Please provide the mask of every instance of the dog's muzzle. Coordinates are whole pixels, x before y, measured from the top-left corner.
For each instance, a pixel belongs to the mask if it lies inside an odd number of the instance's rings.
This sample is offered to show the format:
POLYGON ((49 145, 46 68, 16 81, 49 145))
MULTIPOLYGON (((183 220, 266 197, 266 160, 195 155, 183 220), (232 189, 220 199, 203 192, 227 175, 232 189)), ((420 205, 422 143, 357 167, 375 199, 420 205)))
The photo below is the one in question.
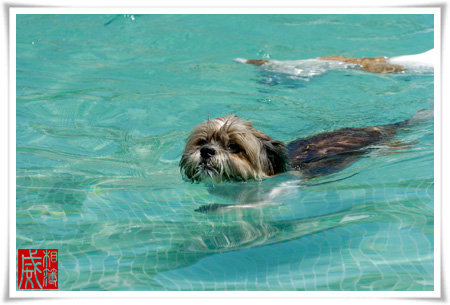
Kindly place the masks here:
POLYGON ((205 160, 209 160, 210 158, 216 154, 216 152, 213 148, 206 146, 205 146, 201 148, 200 152, 201 158, 205 160))

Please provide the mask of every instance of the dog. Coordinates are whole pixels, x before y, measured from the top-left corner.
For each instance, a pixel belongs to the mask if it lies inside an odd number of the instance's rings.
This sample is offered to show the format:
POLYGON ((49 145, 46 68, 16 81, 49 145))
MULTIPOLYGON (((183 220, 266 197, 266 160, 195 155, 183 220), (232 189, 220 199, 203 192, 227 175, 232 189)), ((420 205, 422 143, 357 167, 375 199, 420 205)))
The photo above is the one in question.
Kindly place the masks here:
POLYGON ((215 183, 260 180, 289 171, 297 171, 307 178, 330 174, 342 170, 368 151, 370 146, 392 138, 400 128, 415 122, 427 119, 432 116, 432 109, 419 110, 411 119, 392 124, 358 128, 350 127, 297 139, 287 144, 272 138, 261 131, 254 128, 250 122, 233 114, 207 121, 197 126, 189 136, 179 164, 182 175, 189 181, 196 182, 211 181, 215 183))
POLYGON ((391 73, 402 72, 408 69, 416 71, 427 72, 431 72, 434 68, 434 63, 438 55, 433 48, 428 51, 423 53, 411 55, 399 56, 389 58, 385 56, 373 57, 363 57, 361 58, 349 57, 338 55, 320 57, 316 59, 292 61, 260 60, 261 59, 246 59, 236 58, 235 61, 258 66, 272 66, 273 68, 284 65, 297 67, 297 70, 302 68, 306 63, 317 60, 324 63, 339 63, 330 66, 337 68, 346 68, 359 69, 366 72, 375 73, 391 73))

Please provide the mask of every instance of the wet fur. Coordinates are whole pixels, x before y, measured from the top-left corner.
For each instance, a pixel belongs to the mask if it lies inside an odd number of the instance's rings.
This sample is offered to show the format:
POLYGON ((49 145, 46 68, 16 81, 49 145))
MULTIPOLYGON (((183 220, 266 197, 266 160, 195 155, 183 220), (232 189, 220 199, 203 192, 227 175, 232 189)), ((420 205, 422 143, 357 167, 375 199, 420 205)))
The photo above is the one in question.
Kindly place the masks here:
POLYGON ((195 128, 188 139, 180 163, 181 170, 186 177, 193 181, 200 181, 210 178, 215 182, 230 181, 246 181, 250 179, 259 180, 266 177, 275 175, 288 170, 287 150, 284 144, 271 138, 260 131, 253 128, 250 122, 243 120, 235 115, 231 115, 226 117, 209 120, 195 128), (216 151, 213 158, 206 160, 201 156, 201 148, 208 146, 216 151), (239 147, 238 151, 229 148, 234 144, 239 147))
POLYGON ((342 169, 348 166, 359 157, 367 152, 364 148, 390 138, 395 134, 400 123, 396 124, 362 128, 345 128, 330 132, 314 135, 304 139, 298 139, 288 144, 289 157, 291 169, 302 171, 304 176, 310 177, 333 173, 342 169))
POLYGON ((233 115, 203 122, 194 129, 189 137, 180 162, 181 171, 187 179, 198 182, 210 179, 214 182, 258 180, 292 170, 299 171, 306 177, 311 177, 333 173, 346 167, 362 155, 369 146, 392 137, 400 126, 405 124, 410 120, 388 125, 359 128, 345 128, 295 140, 287 145, 268 136, 261 131, 255 129, 250 122, 233 115), (201 150, 206 148, 214 151, 214 155, 204 157, 201 150))

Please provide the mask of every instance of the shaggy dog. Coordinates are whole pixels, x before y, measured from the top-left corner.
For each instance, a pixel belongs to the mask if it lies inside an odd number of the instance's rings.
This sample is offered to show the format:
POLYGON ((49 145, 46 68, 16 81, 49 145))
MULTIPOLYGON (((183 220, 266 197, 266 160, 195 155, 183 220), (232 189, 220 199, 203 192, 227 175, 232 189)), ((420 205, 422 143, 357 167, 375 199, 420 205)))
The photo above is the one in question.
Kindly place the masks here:
POLYGON ((251 123, 235 115, 231 115, 207 121, 197 126, 192 132, 188 139, 179 164, 183 175, 189 180, 197 182, 211 180, 216 183, 227 181, 238 181, 259 180, 291 170, 298 171, 305 177, 311 177, 329 174, 340 170, 346 167, 367 151, 370 146, 393 137, 400 127, 407 125, 413 122, 429 118, 433 112, 428 109, 419 111, 413 118, 393 124, 359 128, 345 128, 298 139, 286 145, 282 142, 275 140, 261 131, 254 128, 251 123))

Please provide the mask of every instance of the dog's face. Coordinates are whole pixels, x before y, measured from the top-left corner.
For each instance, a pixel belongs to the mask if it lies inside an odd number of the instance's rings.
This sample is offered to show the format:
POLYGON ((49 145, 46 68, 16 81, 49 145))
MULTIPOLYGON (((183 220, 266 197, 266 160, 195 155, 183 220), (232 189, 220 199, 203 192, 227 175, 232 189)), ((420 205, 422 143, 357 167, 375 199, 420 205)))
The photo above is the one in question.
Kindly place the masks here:
POLYGON ((262 132, 254 129, 250 122, 241 119, 233 114, 229 116, 206 121, 195 128, 189 137, 180 162, 181 171, 189 180, 198 182, 210 179, 217 183, 225 181, 246 181, 250 179, 258 180, 284 172, 288 169, 287 152, 284 144, 269 137, 262 132))

